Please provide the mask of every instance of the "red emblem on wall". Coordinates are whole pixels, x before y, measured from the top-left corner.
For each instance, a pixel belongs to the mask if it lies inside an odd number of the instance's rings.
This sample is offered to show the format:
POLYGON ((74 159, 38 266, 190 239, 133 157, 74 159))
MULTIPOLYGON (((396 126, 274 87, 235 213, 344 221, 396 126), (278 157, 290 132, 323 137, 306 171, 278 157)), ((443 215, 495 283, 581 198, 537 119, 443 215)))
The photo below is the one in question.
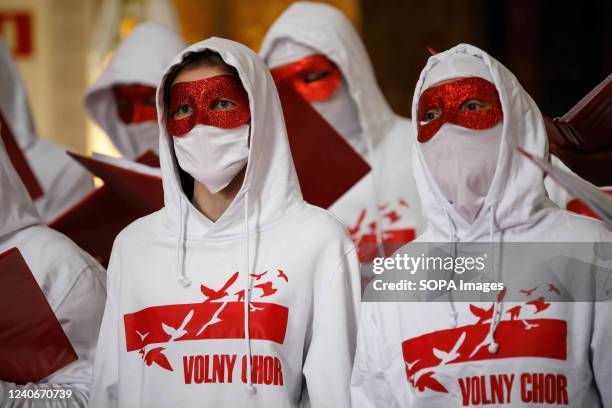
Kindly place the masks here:
POLYGON ((33 51, 33 29, 31 13, 26 11, 11 11, 5 10, 0 12, 0 36, 15 57, 20 58, 31 56, 33 51))

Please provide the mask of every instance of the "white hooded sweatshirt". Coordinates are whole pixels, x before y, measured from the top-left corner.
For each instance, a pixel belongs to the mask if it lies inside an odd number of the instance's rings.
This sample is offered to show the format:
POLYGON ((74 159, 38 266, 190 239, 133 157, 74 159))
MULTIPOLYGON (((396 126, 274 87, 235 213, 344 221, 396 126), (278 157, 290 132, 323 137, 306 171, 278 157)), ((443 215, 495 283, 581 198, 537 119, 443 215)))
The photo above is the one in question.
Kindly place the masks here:
POLYGON ((45 222, 50 222, 75 204, 94 188, 91 176, 78 164, 68 156, 64 147, 40 138, 36 133, 25 89, 17 68, 11 57, 9 50, 0 41, 0 84, 2 84, 0 94, 0 109, 6 119, 19 146, 23 152, 31 168, 43 191, 43 195, 37 198, 34 204, 45 222))
MULTIPOLYGON (((526 300, 535 300, 531 307, 520 302, 500 304, 501 321, 492 328, 490 322, 479 322, 471 306, 486 310, 491 304, 476 305, 466 302, 441 301, 424 303, 406 302, 363 302, 361 310, 360 330, 351 388, 353 407, 439 407, 484 405, 521 407, 526 406, 562 406, 583 407, 612 406, 612 357, 610 342, 612 335, 612 308, 610 302, 552 302, 536 317, 538 296, 555 296, 544 287, 525 291, 526 300), (498 348, 488 343, 479 358, 453 362, 437 358, 448 350, 463 359, 475 352, 474 345, 482 340, 470 330, 482 328, 492 331, 498 348), (527 330, 537 326, 521 325, 537 317, 549 323, 554 330, 534 341, 527 330), (513 321, 511 309, 521 305, 520 319, 513 321), (525 354, 509 356, 521 347, 529 351, 525 354), (548 352, 557 354, 555 358, 547 357, 548 352)), ((612 241, 610 234, 600 222, 559 209, 546 196, 541 171, 515 150, 519 147, 534 155, 544 157, 548 151, 544 122, 538 108, 513 75, 504 66, 476 47, 461 44, 449 50, 430 57, 416 87, 412 111, 415 118, 428 73, 437 63, 458 52, 479 57, 488 68, 499 93, 503 113, 502 136, 497 165, 484 205, 472 224, 464 220, 444 196, 429 171, 420 146, 415 150, 414 171, 428 226, 417 242, 494 242, 496 246, 503 242, 574 242, 595 243, 612 241)), ((497 283, 509 269, 494 268, 501 276, 491 277, 497 283)), ((576 277, 581 271, 560 269, 556 272, 566 271, 576 277)), ((501 253, 500 258, 511 266, 516 259, 504 259, 501 253)))
POLYGON ((108 271, 108 297, 95 361, 93 390, 90 406, 97 408, 124 407, 298 407, 301 403, 315 407, 349 407, 349 386, 356 336, 356 317, 360 293, 357 255, 344 226, 328 213, 303 201, 290 153, 280 102, 269 71, 259 57, 244 46, 228 40, 212 38, 189 47, 178 55, 166 74, 188 54, 208 49, 217 52, 226 63, 236 68, 248 96, 251 111, 249 156, 243 185, 231 204, 216 222, 212 222, 194 207, 182 190, 172 139, 166 131, 163 84, 158 88, 157 103, 160 120, 160 158, 164 191, 164 208, 131 224, 116 238, 108 271), (251 360, 253 376, 246 375, 251 360))
MULTIPOLYGON (((411 167, 413 144, 413 131, 410 120, 401 117, 392 112, 377 84, 368 54, 359 36, 348 19, 337 9, 327 4, 306 2, 295 2, 274 23, 265 36, 260 54, 269 66, 271 56, 279 44, 286 44, 287 40, 312 49, 324 55, 336 64, 341 72, 350 95, 356 105, 362 140, 347 140, 372 165, 372 171, 362 179, 328 209, 348 225, 354 242, 376 242, 376 235, 383 231, 383 240, 409 242, 420 232, 421 212, 411 167), (382 224, 382 231, 377 230, 382 224)), ((286 64, 296 61, 288 56, 286 64)))
POLYGON ((157 152, 158 148, 158 127, 156 122, 147 122, 131 125, 127 125, 118 117, 116 101, 112 90, 113 86, 135 84, 146 85, 156 88, 160 81, 165 69, 179 52, 186 47, 184 41, 174 32, 161 24, 150 22, 138 25, 118 46, 108 65, 97 80, 90 86, 85 95, 84 102, 85 109, 102 130, 103 129, 119 152, 128 159, 134 159, 149 150, 157 152))
POLYGON ((35 384, 18 385, 0 381, 0 407, 33 407, 86 406, 91 382, 94 351, 105 300, 105 272, 97 262, 63 235, 44 226, 25 188, 11 164, 0 140, 0 254, 16 246, 21 253, 78 356, 78 360, 53 373, 43 380, 35 384), (73 387, 73 398, 64 400, 56 399, 47 401, 30 399, 9 399, 11 390, 44 389, 53 385, 63 387, 73 387))

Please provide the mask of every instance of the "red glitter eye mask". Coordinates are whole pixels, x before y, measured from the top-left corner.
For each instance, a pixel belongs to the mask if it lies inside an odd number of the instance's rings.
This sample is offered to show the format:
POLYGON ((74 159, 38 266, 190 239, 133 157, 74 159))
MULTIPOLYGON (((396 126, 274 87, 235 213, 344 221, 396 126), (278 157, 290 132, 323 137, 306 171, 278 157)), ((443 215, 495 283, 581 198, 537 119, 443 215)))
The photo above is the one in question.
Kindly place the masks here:
POLYGON ((156 89, 150 86, 138 84, 133 84, 129 85, 115 85, 112 89, 117 108, 117 113, 120 119, 126 124, 136 124, 149 121, 157 121, 156 101, 156 89))
POLYGON ((272 75, 276 83, 287 80, 296 91, 305 99, 309 102, 323 101, 332 96, 339 86, 341 82, 342 76, 338 67, 331 61, 323 55, 311 55, 291 64, 285 65, 271 70, 272 75), (318 74, 321 74, 321 79, 316 79, 318 74))
POLYGON ((251 116, 249 105, 248 96, 239 79, 231 75, 221 75, 196 81, 176 83, 171 89, 169 114, 167 122, 167 129, 172 136, 183 136, 198 124, 202 124, 227 129, 233 128, 249 123, 251 116), (227 100, 232 102, 237 106, 226 110, 214 110, 215 105, 221 100, 227 100), (179 114, 179 110, 190 110, 189 114, 179 119, 173 119, 179 114))
POLYGON ((495 85, 487 80, 476 77, 470 77, 461 79, 445 84, 432 87, 424 91, 419 99, 418 116, 418 135, 417 140, 422 143, 426 142, 433 138, 444 123, 452 123, 464 127, 477 130, 491 128, 504 119, 499 98, 495 85), (465 111, 459 109, 462 103, 470 99, 477 99, 490 105, 490 107, 475 111, 465 111), (440 116, 428 122, 423 122, 425 114, 432 109, 440 110, 440 116))

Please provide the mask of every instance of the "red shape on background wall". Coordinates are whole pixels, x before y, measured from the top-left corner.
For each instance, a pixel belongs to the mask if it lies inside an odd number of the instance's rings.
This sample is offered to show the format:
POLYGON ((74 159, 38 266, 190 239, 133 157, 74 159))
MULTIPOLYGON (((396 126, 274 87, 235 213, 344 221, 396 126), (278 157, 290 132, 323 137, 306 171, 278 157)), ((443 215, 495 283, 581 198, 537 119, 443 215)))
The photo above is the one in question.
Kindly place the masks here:
POLYGON ((31 57, 33 50, 33 41, 32 16, 30 12, 25 11, 4 10, 0 12, 0 36, 16 58, 31 57))

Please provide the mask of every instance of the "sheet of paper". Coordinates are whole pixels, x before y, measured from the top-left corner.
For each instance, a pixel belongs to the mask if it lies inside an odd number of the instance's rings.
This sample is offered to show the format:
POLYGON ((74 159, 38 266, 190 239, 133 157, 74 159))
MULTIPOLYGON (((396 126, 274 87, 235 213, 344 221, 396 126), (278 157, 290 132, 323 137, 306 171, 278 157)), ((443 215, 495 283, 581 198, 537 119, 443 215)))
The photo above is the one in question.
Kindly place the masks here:
POLYGON ((544 159, 536 157, 522 149, 518 148, 519 152, 528 158, 564 188, 573 196, 580 200, 600 218, 606 225, 612 231, 612 197, 586 181, 572 174, 566 172, 552 165, 551 163, 544 159))

